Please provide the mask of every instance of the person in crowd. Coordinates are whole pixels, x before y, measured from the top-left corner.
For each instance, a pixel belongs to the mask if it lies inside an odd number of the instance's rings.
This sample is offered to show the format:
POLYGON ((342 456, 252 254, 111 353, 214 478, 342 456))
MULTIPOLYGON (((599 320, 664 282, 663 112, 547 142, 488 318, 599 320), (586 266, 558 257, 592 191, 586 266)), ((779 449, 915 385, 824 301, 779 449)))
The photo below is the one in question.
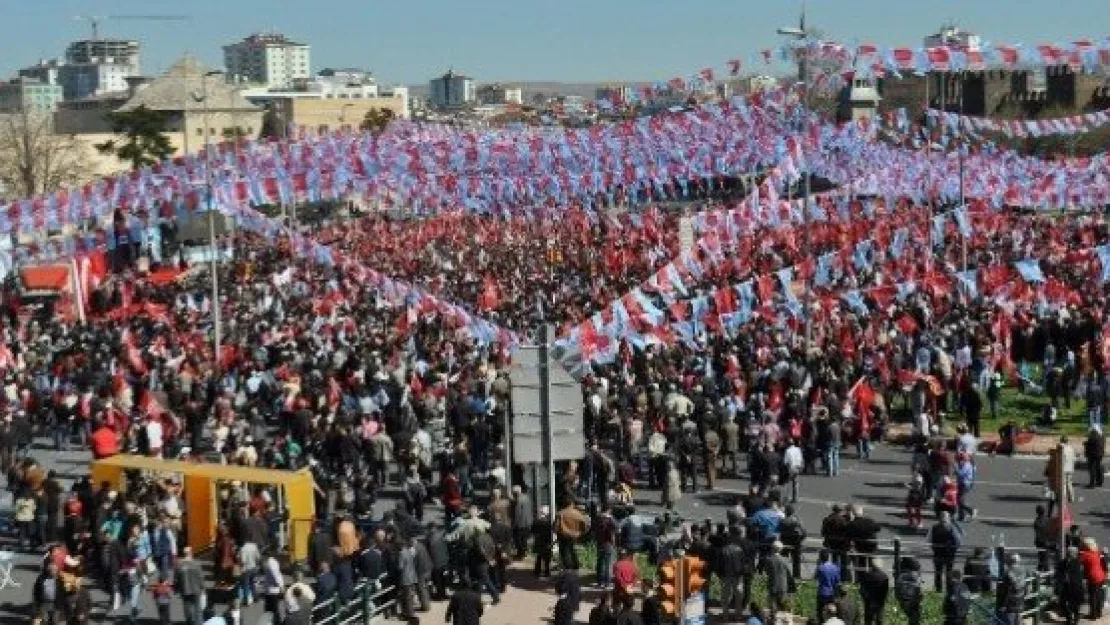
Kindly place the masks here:
MULTIPOLYGON (((587 621, 588 625, 611 625, 616 622, 617 614, 613 609, 611 605, 611 599, 614 595, 606 593, 599 598, 597 605, 591 609, 587 621)), ((618 598, 618 606, 620 601, 618 598)))
POLYGON ((532 501, 519 485, 514 485, 512 500, 512 523, 515 551, 515 559, 519 560, 525 557, 528 547, 528 539, 531 534, 534 522, 532 506, 532 501))
POLYGON ((961 451, 958 455, 955 473, 957 492, 957 513, 959 522, 975 518, 976 511, 968 502, 968 498, 974 485, 976 469, 971 455, 961 451))
POLYGON ((884 611, 890 588, 890 578, 882 568, 879 559, 872 557, 869 561, 868 569, 859 576, 859 593, 863 607, 863 625, 882 625, 884 611))
POLYGON ((949 578, 945 590, 943 607, 944 625, 966 625, 971 609, 972 598, 970 589, 963 581, 962 574, 957 570, 952 570, 949 574, 949 578))
POLYGON ((857 505, 848 506, 848 523, 845 529, 846 536, 850 541, 851 550, 856 554, 849 562, 849 566, 845 567, 842 572, 846 580, 854 580, 857 573, 866 569, 868 557, 876 552, 878 548, 877 539, 881 529, 878 523, 870 517, 865 515, 863 506, 857 505))
POLYGON ((993 589, 993 582, 990 562, 988 558, 986 549, 982 547, 975 547, 972 553, 965 562, 962 573, 962 581, 968 588, 971 593, 981 595, 989 595, 993 589))
POLYGON ((659 586, 645 579, 644 586, 643 598, 641 602, 640 614, 642 625, 663 625, 665 618, 659 586))
POLYGON ((200 563, 194 560, 191 547, 185 546, 182 550, 182 555, 177 564, 173 587, 181 597, 184 608, 186 625, 202 625, 202 613, 206 590, 204 576, 200 563))
POLYGON ((722 616, 724 621, 729 622, 738 619, 746 604, 746 589, 750 589, 750 583, 744 584, 750 578, 747 556, 742 545, 744 541, 739 527, 734 525, 729 528, 727 540, 716 553, 714 571, 720 580, 722 616))
POLYGON ((59 624, 65 621, 66 613, 65 590, 56 564, 52 561, 48 561, 34 583, 32 590, 32 610, 33 618, 38 619, 43 623, 59 624))
POLYGON ((1097 620, 1102 617, 1103 608, 1106 598, 1106 581, 1107 577, 1106 562, 1094 539, 1089 537, 1084 539, 1082 548, 1077 556, 1082 566, 1086 582, 1087 592, 1087 601, 1090 611, 1088 619, 1097 620))
POLYGON ((773 612, 778 613, 789 609, 789 598, 793 591, 795 581, 791 574, 789 563, 782 554, 783 546, 781 542, 776 541, 771 544, 771 552, 767 563, 768 585, 768 591, 773 612))
POLYGON ((1105 436, 1100 429, 1092 427, 1089 431, 1084 444, 1084 456, 1086 461, 1089 478, 1088 483, 1088 488, 1101 488, 1104 483, 1104 476, 1103 461, 1105 454, 1105 436))
POLYGON ((895 580, 895 596, 901 609, 904 614, 909 625, 921 625, 922 605, 924 598, 924 584, 920 575, 920 566, 915 560, 908 558, 903 560, 902 567, 895 580))
POLYGON ((801 570, 802 552, 804 548, 804 543, 807 537, 807 533, 793 505, 786 505, 784 512, 785 516, 779 525, 779 538, 789 552, 792 565, 792 574, 796 580, 801 577, 801 570))
POLYGON ((943 592, 945 582, 950 578, 950 574, 955 564, 955 557, 959 547, 962 543, 963 537, 962 529, 952 521, 949 512, 941 512, 938 522, 930 528, 928 538, 933 556, 934 580, 934 590, 939 593, 943 592))
POLYGON ((1087 590, 1084 570, 1080 561, 1078 549, 1074 547, 1068 547, 1064 558, 1057 564, 1055 574, 1058 601, 1067 625, 1078 625, 1080 618, 1081 606, 1087 596, 1087 590))
POLYGON ((819 555, 819 561, 814 574, 816 582, 816 607, 815 614, 821 614, 825 606, 834 601, 836 596, 836 591, 841 585, 841 570, 833 560, 832 554, 827 551, 823 550, 819 555))
POLYGON ((1025 605, 1026 575, 1019 553, 1010 553, 1007 557, 1005 569, 996 587, 995 599, 996 603, 996 611, 1004 620, 1007 625, 1020 625, 1025 605))
POLYGON ((858 610, 853 593, 849 593, 848 588, 844 585, 839 585, 836 590, 834 603, 830 604, 835 608, 835 612, 838 618, 846 625, 858 625, 858 610))
POLYGON ((550 515, 550 509, 546 506, 541 506, 539 514, 532 525, 531 532, 533 540, 533 551, 535 555, 534 574, 537 578, 547 578, 551 576, 551 562, 554 545, 554 527, 550 515))
POLYGON ((557 513, 554 524, 561 567, 565 570, 579 570, 579 562, 575 545, 586 533, 589 528, 589 519, 571 502, 557 513))

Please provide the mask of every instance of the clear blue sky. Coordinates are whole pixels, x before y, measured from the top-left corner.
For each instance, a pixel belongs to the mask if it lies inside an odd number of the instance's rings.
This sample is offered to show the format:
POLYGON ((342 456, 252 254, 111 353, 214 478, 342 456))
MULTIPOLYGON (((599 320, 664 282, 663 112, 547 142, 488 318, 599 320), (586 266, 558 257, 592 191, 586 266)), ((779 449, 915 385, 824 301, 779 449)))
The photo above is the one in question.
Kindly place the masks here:
MULTIPOLYGON (((707 65, 720 69, 728 58, 745 58, 776 43, 775 27, 796 22, 801 0, 320 0, 314 1, 232 0, 7 0, 6 17, 0 21, 0 41, 4 42, 0 78, 37 59, 61 56, 66 41, 89 36, 89 24, 72 20, 74 15, 183 14, 193 16, 189 22, 105 22, 101 35, 139 39, 145 48, 144 73, 160 72, 187 51, 214 65, 223 62, 220 46, 259 30, 276 30, 313 45, 313 67, 354 66, 370 69, 384 82, 421 83, 450 66, 484 80, 654 80, 689 74, 707 65)), ((810 21, 838 41, 912 45, 950 19, 992 41, 1035 43, 1110 35, 1110 0, 809 0, 810 21)))

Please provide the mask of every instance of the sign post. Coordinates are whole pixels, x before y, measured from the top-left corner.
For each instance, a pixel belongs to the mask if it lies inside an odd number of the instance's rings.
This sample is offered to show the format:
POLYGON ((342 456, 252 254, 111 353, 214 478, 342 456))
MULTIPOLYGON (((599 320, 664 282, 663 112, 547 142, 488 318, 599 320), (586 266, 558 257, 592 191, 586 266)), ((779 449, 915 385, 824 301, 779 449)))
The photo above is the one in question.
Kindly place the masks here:
MULTIPOLYGON (((575 380, 550 355, 550 338, 552 334, 550 326, 545 325, 540 328, 539 345, 522 347, 515 352, 510 372, 511 392, 511 445, 510 457, 517 463, 538 465, 542 464, 547 475, 547 500, 552 512, 556 512, 555 492, 556 484, 554 465, 556 461, 582 459, 585 454, 585 440, 582 418, 584 407, 580 383, 575 380)), ((534 496, 534 501, 539 501, 538 492, 534 496)))

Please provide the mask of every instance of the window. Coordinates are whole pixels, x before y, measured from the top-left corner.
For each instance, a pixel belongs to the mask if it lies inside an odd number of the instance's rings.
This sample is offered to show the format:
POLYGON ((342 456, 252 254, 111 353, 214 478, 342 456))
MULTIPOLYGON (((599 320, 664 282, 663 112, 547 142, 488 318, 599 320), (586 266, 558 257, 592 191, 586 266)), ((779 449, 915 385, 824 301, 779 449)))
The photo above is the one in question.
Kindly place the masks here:
POLYGON ((320 125, 318 128, 318 132, 322 134, 323 133, 327 133, 328 131, 328 126, 326 125, 320 125))
POLYGON ((197 136, 203 136, 203 128, 197 128, 196 131, 197 136))

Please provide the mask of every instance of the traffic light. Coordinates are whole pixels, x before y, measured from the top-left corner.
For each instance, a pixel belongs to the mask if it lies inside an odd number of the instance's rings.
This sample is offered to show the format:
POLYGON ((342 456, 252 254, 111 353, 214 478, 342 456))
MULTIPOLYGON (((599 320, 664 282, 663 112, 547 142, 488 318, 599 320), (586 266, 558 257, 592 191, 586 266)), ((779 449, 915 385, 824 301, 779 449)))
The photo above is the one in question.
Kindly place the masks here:
POLYGON ((663 613, 669 617, 674 617, 678 616, 680 603, 679 596, 680 589, 678 576, 681 560, 665 560, 659 567, 659 585, 660 599, 663 613))
POLYGON ((689 597, 704 590, 707 584, 707 580, 704 572, 707 565, 706 561, 696 557, 690 556, 683 559, 684 568, 683 573, 684 590, 683 597, 689 597))

